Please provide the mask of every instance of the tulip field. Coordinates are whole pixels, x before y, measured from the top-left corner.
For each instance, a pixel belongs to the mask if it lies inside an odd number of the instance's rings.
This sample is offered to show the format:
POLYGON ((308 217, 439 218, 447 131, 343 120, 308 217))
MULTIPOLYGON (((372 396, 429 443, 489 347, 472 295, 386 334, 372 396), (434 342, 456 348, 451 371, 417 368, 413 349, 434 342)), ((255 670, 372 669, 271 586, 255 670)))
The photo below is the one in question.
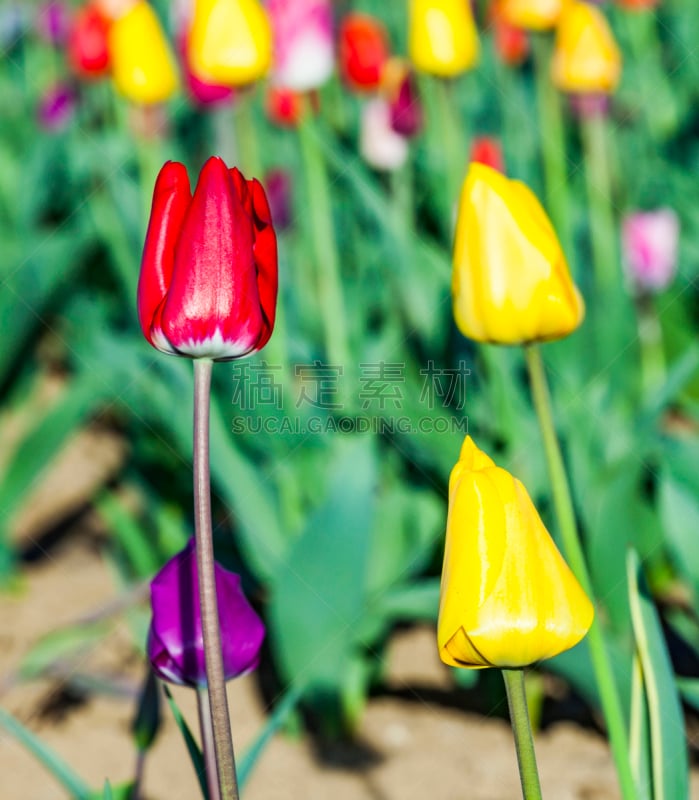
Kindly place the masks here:
POLYGON ((692 0, 60 0, 0 0, 0 693, 0 800, 261 800, 480 799, 699 800, 699 138, 699 4, 692 0))

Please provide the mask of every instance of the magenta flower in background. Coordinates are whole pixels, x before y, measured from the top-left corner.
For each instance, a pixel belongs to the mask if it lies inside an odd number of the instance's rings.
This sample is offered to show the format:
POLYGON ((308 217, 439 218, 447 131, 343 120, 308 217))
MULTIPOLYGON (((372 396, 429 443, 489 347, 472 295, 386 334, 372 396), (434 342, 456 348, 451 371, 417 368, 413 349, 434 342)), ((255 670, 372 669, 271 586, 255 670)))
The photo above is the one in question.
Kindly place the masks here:
POLYGON ((679 238, 679 221, 676 213, 671 208, 663 208, 652 211, 636 212, 627 215, 622 222, 622 243, 624 262, 628 276, 635 287, 645 291, 656 292, 665 289, 673 281, 677 268, 677 254, 679 238))
POLYGON ((55 132, 65 127, 73 116, 75 110, 76 98, 73 90, 65 84, 56 84, 48 89, 40 100, 37 112, 38 124, 47 131, 55 132))
POLYGON ((276 84, 301 92, 317 88, 326 82, 333 72, 335 60, 332 7, 330 0, 267 0, 266 6, 271 20, 274 37, 274 56, 273 79, 276 84))
POLYGON ((422 106, 418 94, 413 74, 408 71, 400 82, 395 95, 390 102, 391 128, 397 133, 407 137, 415 136, 421 130, 423 122, 422 106))
POLYGON ((233 87, 207 82, 193 75, 187 56, 187 31, 185 30, 179 37, 178 48, 184 81, 190 97, 199 105, 206 106, 226 105, 234 100, 235 94, 233 87))
MULTIPOLYGON (((172 683, 194 687, 206 686, 206 677, 196 558, 194 539, 190 539, 188 545, 164 566, 151 582, 151 601, 152 619, 147 641, 147 655, 157 676, 172 683)), ((256 668, 259 662, 259 654, 265 634, 264 624, 245 598, 240 583, 240 576, 215 563, 215 577, 223 656, 225 679, 229 680, 247 673, 256 668)))
POLYGON ((64 3, 57 0, 52 0, 41 5, 38 11, 36 21, 36 29, 39 36, 49 43, 58 46, 66 40, 70 25, 70 13, 68 8, 64 3))

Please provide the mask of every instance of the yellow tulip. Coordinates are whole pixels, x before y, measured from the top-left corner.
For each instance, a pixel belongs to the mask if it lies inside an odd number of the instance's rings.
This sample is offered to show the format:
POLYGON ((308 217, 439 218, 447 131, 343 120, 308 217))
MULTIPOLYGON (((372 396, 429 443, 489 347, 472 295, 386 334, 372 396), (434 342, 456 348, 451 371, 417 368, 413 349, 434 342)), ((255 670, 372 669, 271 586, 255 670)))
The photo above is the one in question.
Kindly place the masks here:
POLYGON ((143 104, 151 104, 167 101, 178 89, 178 78, 173 55, 157 16, 146 0, 139 0, 130 6, 126 12, 114 20, 110 27, 108 38, 113 80, 117 91, 133 102, 143 104))
POLYGON ((233 86, 242 86, 261 79, 271 68, 273 43, 271 26, 266 12, 258 0, 195 0, 194 14, 189 38, 188 53, 191 70, 196 77, 207 82, 233 86))
POLYGON ((564 254, 548 217, 534 194, 521 182, 509 179, 496 170, 479 163, 472 163, 462 188, 455 237, 452 287, 454 314, 457 325, 465 336, 478 341, 505 344, 518 344, 562 338, 578 328, 584 316, 584 303, 570 276, 564 254))
POLYGON ((574 646, 583 638, 591 626, 594 614, 592 604, 558 551, 521 482, 498 466, 467 437, 449 481, 449 505, 438 626, 438 646, 441 659, 450 666, 517 668, 554 656, 574 646))
POLYGON ((552 64, 552 77, 555 84, 562 91, 573 93, 612 93, 617 87, 621 73, 621 54, 607 21, 600 9, 583 2, 573 2, 565 8, 558 25, 552 64))
POLYGON ((511 25, 530 31, 541 31, 553 29, 558 22, 565 0, 501 0, 500 9, 504 20, 511 25))
POLYGON ((409 51, 411 60, 418 71, 445 78, 457 75, 475 66, 479 56, 479 42, 469 0, 411 0, 409 30, 409 51))

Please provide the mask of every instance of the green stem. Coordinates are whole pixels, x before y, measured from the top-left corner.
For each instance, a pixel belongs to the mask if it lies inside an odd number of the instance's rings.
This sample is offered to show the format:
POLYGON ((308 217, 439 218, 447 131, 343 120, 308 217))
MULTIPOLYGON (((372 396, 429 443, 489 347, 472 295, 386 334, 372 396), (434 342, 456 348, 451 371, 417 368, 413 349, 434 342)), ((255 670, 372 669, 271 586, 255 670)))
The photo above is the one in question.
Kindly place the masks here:
POLYGON ((574 255, 569 203, 566 145, 564 121, 560 95, 552 81, 550 72, 551 56, 551 43, 549 35, 538 33, 532 35, 536 88, 545 183, 546 206, 558 235, 564 252, 570 264, 574 261, 574 255))
POLYGON ((219 783, 221 800, 235 800, 239 798, 230 722, 226 693, 214 568, 213 534, 211 511, 209 452, 210 387, 213 363, 210 359, 194 359, 194 500, 196 549, 207 687, 214 751, 219 783))
MULTIPOLYGON (((534 404, 539 422, 547 463, 554 505, 565 556, 582 587, 589 597, 593 598, 592 584, 578 531, 570 488, 555 428, 550 395, 540 350, 535 344, 524 347, 534 404)), ((628 738, 620 699, 598 616, 596 615, 587 638, 603 711, 607 725, 611 748, 624 800, 635 800, 636 792, 629 760, 628 738)))
POLYGON ((220 791, 217 772, 211 713, 207 692, 205 688, 199 687, 196 689, 203 757, 206 771, 206 777, 209 800, 220 800, 220 791))
POLYGON ((244 93, 233 106, 234 112, 234 121, 237 150, 237 160, 244 175, 249 179, 256 177, 261 180, 262 176, 262 168, 259 150, 257 143, 258 134, 255 127, 254 112, 255 90, 251 88, 244 93))
POLYGON ((306 181, 309 208, 307 217, 313 251, 318 287, 318 302, 324 325, 326 354, 331 364, 343 366, 346 371, 350 368, 347 340, 347 324, 342 290, 339 259, 337 251, 332 211, 330 188, 324 158, 319 148, 318 137, 309 103, 298 129, 299 139, 306 181))
POLYGON ((649 294, 643 293, 636 298, 637 322, 641 361, 642 391, 646 400, 663 385, 666 372, 666 364, 662 336, 662 330, 652 298, 649 294))
POLYGON ((590 232, 596 287, 600 298, 620 290, 621 278, 617 242, 617 231, 612 200, 612 185, 608 153, 609 143, 605 114, 589 114, 582 121, 582 135, 585 154, 585 173, 590 225, 590 232))
POLYGON ((506 689, 511 723, 513 731, 522 788, 522 796, 524 800, 541 800, 542 796, 537 766, 534 746, 526 698, 524 675, 523 669, 501 669, 506 689))
POLYGON ((433 78, 431 82, 436 106, 436 125, 432 127, 432 143, 433 151, 439 154, 439 170, 442 204, 440 214, 446 234, 450 241, 454 232, 455 209, 464 175, 468 157, 468 149, 467 138, 461 121, 457 113, 455 100, 450 82, 442 78, 433 78))

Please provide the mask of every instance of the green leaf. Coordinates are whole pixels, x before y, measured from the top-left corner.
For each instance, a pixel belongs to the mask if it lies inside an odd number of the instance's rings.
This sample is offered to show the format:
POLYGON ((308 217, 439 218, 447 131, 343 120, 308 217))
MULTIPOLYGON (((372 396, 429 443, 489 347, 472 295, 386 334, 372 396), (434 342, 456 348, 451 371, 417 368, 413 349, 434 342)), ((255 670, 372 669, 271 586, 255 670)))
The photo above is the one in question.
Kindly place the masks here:
POLYGON ((302 697, 302 688, 300 683, 290 687, 268 717, 261 731, 237 764, 238 781, 241 790, 244 788, 259 758, 267 745, 276 732, 283 726, 287 718, 302 697))
POLYGON ((440 581, 436 578, 419 581, 394 587, 377 598, 373 606, 374 613, 390 622, 407 621, 416 621, 435 622, 438 614, 440 581))
POLYGON ((113 533, 120 546, 124 551, 136 576, 140 578, 145 578, 155 575, 160 565, 160 561, 150 541, 144 534, 143 528, 117 496, 110 492, 105 491, 97 498, 96 507, 113 533))
POLYGON ((685 702, 692 706, 695 710, 699 711, 699 679, 695 678, 676 678, 676 684, 685 702))
POLYGON ((163 683, 162 686, 174 718, 185 742, 203 797, 205 800, 209 800, 208 790, 206 784, 206 770, 203 755, 184 717, 172 695, 167 685, 163 683))
POLYGON ((349 440, 337 438, 329 488, 325 499, 291 548, 287 559, 273 579, 270 612, 271 641, 283 674, 288 682, 302 682, 307 697, 322 711, 327 711, 326 721, 337 716, 350 653, 357 644, 359 626, 365 613, 367 569, 370 535, 374 510, 375 459, 372 440, 365 436, 349 440))
POLYGON ((19 671, 23 679, 36 678, 58 661, 64 661, 77 658, 81 652, 94 647, 95 643, 103 638, 111 627, 104 623, 88 625, 84 624, 74 625, 48 633, 32 646, 24 656, 20 665, 19 671))
POLYGON ((634 658, 632 672, 631 711, 629 729, 630 762, 638 795, 638 800, 652 800, 651 793, 651 752, 648 705, 644 691, 642 667, 637 654, 634 658))
POLYGON ((34 734, 7 712, 0 707, 0 726, 4 727, 17 741, 29 750, 32 754, 63 786, 74 800, 90 800, 91 794, 90 788, 71 769, 64 761, 34 734))
POLYGON ((650 722, 652 785, 654 800, 684 800, 689 794, 688 775, 689 769, 683 716, 671 664, 657 611, 645 584, 639 559, 635 551, 630 549, 627 558, 629 596, 633 628, 642 670, 642 675, 650 722))

